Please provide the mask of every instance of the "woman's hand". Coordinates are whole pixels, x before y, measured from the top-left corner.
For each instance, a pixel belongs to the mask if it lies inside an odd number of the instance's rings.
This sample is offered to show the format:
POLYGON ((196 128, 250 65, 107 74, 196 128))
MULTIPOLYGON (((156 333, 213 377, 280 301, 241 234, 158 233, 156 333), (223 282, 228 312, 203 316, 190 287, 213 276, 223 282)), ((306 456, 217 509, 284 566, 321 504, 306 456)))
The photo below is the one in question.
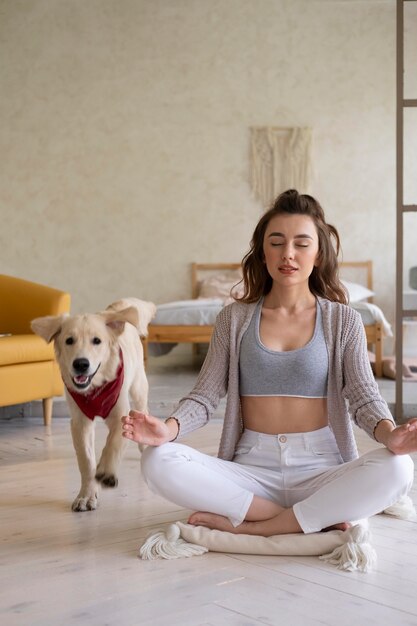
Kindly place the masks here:
POLYGON ((395 454, 409 454, 417 451, 417 418, 413 418, 406 423, 397 427, 389 428, 387 425, 387 419, 379 423, 375 432, 376 439, 384 444, 389 450, 395 454))
POLYGON ((158 418, 136 411, 131 410, 128 416, 121 417, 122 425, 122 436, 138 443, 154 446, 158 446, 174 439, 178 433, 178 425, 175 419, 164 422, 158 418))

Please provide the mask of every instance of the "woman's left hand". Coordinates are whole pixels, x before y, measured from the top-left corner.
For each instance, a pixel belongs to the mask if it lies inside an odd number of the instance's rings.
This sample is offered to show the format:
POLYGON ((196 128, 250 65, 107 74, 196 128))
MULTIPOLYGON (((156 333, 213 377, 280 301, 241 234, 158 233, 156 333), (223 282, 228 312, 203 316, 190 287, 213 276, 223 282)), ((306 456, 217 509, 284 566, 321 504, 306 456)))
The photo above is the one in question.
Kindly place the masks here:
POLYGON ((406 423, 395 428, 388 434, 384 443, 389 450, 395 454, 409 454, 413 452, 417 452, 417 418, 413 418, 406 423))

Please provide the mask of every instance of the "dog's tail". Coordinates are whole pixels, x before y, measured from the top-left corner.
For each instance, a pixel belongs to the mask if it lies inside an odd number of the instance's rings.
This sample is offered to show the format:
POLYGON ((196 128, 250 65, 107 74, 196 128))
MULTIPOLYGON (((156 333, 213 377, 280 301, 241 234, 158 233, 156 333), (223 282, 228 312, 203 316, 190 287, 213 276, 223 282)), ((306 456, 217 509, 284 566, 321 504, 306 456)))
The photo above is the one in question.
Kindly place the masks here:
POLYGON ((145 301, 132 297, 127 297, 114 302, 107 307, 106 311, 119 311, 133 306, 137 311, 139 320, 138 327, 138 332, 140 336, 146 337, 148 333, 148 326, 150 322, 155 315, 156 311, 156 306, 153 302, 145 301))

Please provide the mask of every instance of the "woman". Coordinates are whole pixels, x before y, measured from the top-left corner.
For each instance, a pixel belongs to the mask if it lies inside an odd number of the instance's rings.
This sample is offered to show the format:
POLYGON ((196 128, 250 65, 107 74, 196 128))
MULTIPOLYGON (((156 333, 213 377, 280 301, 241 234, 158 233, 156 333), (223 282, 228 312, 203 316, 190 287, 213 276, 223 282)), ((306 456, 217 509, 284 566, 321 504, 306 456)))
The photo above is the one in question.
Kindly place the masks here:
POLYGON ((198 510, 189 517, 189 523, 232 532, 267 536, 288 533, 309 533, 331 528, 346 529, 352 521, 371 516, 392 505, 411 488, 414 465, 408 453, 417 450, 417 419, 397 427, 378 389, 369 364, 365 335, 360 315, 346 304, 346 296, 338 278, 339 237, 335 228, 326 223, 322 208, 313 197, 290 190, 279 196, 273 206, 260 220, 254 232, 250 250, 243 260, 244 296, 224 309, 218 315, 208 353, 194 388, 166 421, 133 411, 122 419, 124 437, 148 445, 142 457, 143 476, 152 490, 183 507, 198 510), (227 402, 218 459, 205 455, 174 440, 204 425, 227 392, 227 402), (385 446, 359 457, 353 433, 353 421, 385 446))

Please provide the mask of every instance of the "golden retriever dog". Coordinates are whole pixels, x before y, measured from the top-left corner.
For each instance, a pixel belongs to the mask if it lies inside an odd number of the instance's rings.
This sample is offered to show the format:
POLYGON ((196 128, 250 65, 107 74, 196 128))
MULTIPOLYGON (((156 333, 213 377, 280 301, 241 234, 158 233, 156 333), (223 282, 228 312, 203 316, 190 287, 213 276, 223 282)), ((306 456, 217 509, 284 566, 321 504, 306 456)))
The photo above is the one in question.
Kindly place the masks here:
POLYGON ((53 340, 56 357, 65 386, 66 397, 71 416, 71 432, 81 477, 81 489, 71 507, 75 511, 96 510, 99 494, 99 484, 108 487, 116 487, 118 483, 117 473, 126 440, 122 435, 121 417, 127 414, 131 408, 144 412, 148 412, 148 384, 143 363, 143 350, 140 336, 146 336, 148 324, 156 312, 155 304, 134 298, 126 298, 109 305, 105 311, 93 314, 49 316, 34 319, 31 324, 32 330, 48 342, 53 340), (94 446, 94 419, 97 415, 103 418, 110 430, 97 467, 94 446))

